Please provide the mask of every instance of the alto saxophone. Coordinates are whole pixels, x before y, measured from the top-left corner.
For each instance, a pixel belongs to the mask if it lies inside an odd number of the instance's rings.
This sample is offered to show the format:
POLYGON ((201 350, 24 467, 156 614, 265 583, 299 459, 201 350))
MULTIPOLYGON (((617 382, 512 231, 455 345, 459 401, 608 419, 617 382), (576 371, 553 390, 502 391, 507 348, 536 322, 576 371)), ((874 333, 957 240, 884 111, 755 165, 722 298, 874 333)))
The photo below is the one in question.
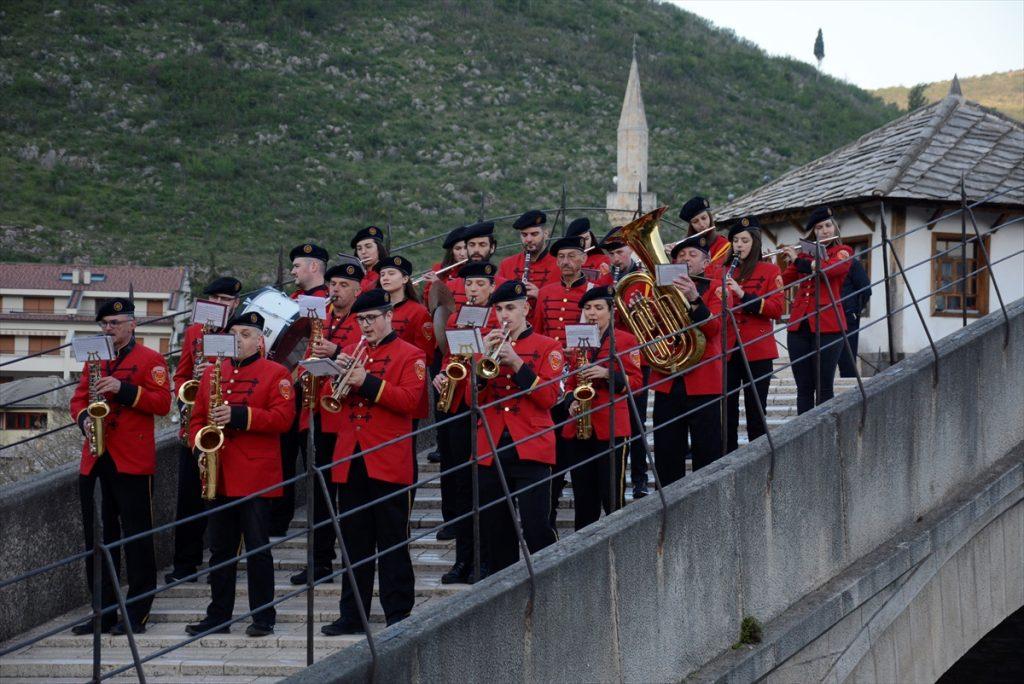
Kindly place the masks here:
POLYGON ((96 353, 90 353, 87 363, 89 404, 86 409, 89 418, 86 429, 86 434, 91 454, 97 458, 102 455, 105 449, 105 436, 103 419, 110 413, 110 406, 96 388, 101 376, 100 362, 96 353))
POLYGON ((443 413, 449 413, 455 398, 457 388, 462 380, 466 378, 469 372, 465 357, 460 355, 455 355, 446 366, 442 378, 442 389, 437 402, 437 410, 443 413))
MULTIPOLYGON (((219 452, 224 442, 224 433, 223 428, 215 423, 212 417, 208 417, 207 422, 196 434, 195 443, 196 448, 201 452, 198 459, 201 487, 201 495, 204 500, 213 500, 216 496, 218 482, 219 462, 219 452)), ((224 404, 221 383, 221 374, 222 356, 218 355, 211 380, 210 389, 209 411, 216 407, 224 404)))
POLYGON ((577 351, 576 360, 577 384, 573 391, 573 398, 579 402, 579 413, 576 422, 576 439, 590 439, 593 435, 593 428, 591 411, 592 402, 596 395, 596 391, 591 381, 583 378, 578 371, 588 364, 587 353, 583 347, 577 351))
POLYGON ((191 379, 182 384, 178 391, 178 399, 182 402, 181 421, 184 436, 183 440, 187 443, 191 416, 198 393, 202 372, 200 363, 204 355, 203 337, 212 331, 212 326, 204 324, 198 339, 194 340, 193 353, 193 370, 191 379))
MULTIPOLYGON (((301 382, 303 395, 302 400, 302 409, 309 410, 317 405, 317 396, 319 392, 319 384, 318 377, 307 372, 302 375, 301 382)), ((323 320, 315 316, 311 318, 311 326, 312 330, 309 345, 310 348, 323 341, 323 320)), ((305 360, 310 360, 317 357, 311 356, 305 360)))

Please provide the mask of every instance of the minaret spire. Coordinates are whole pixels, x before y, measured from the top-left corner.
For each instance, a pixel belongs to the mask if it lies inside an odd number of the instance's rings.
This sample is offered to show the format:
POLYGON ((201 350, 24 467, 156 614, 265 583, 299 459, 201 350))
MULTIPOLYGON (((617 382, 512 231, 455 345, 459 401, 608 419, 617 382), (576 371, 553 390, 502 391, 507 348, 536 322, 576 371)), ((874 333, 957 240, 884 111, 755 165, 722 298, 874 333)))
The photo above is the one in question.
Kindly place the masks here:
POLYGON ((636 49, 636 34, 634 34, 632 58, 618 126, 617 141, 616 191, 608 193, 606 204, 613 226, 626 221, 638 205, 652 209, 657 207, 656 196, 648 190, 648 128, 641 89, 636 49))

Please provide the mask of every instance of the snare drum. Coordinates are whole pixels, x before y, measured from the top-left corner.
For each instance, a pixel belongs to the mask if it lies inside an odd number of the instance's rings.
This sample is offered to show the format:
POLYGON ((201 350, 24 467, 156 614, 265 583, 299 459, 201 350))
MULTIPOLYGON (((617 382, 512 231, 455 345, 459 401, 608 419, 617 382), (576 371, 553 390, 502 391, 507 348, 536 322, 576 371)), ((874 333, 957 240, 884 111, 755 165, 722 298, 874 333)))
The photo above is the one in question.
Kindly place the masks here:
POLYGON ((284 350, 282 346, 286 338, 291 338, 286 333, 300 318, 299 305, 282 292, 268 286, 261 289, 244 301, 242 313, 256 311, 264 317, 265 323, 263 332, 268 358, 284 363, 287 356, 291 353, 292 349, 284 350))

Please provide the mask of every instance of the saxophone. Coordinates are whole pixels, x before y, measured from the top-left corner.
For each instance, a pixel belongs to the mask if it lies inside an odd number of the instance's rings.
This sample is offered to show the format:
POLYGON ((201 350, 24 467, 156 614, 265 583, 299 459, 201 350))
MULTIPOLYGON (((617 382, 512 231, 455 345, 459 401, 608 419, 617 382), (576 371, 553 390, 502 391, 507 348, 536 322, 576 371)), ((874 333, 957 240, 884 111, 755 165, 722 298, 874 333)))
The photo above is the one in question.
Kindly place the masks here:
MULTIPOLYGON (((201 495, 204 500, 213 500, 216 496, 218 482, 219 460, 219 452, 224 442, 224 435, 223 428, 217 425, 212 418, 208 418, 207 424, 198 431, 195 438, 195 446, 200 452, 198 463, 200 473, 201 495)), ((211 379, 209 409, 224 404, 221 383, 221 374, 222 356, 218 355, 211 379)))
MULTIPOLYGON (((301 382, 303 394, 302 401, 302 409, 309 410, 316 407, 317 403, 317 396, 319 392, 319 385, 318 378, 310 373, 307 372, 302 375, 301 382)), ((312 331, 309 343, 310 348, 323 341, 323 328, 324 324, 323 320, 315 316, 311 318, 311 327, 312 331)), ((307 360, 315 358, 311 355, 307 360)))
POLYGON ((97 458, 102 455, 105 449, 105 439, 103 419, 110 413, 110 407, 101 394, 96 390, 96 386, 101 377, 100 362, 96 353, 90 353, 87 363, 89 403, 86 410, 90 419, 87 424, 86 434, 91 454, 97 458))
POLYGON ((178 399, 182 402, 181 421, 183 432, 183 441, 187 444, 191 416, 198 393, 202 373, 200 362, 204 355, 203 337, 213 331, 209 323, 203 325, 201 333, 194 342, 193 349, 193 371, 191 379, 182 384, 177 393, 178 399))
POLYGON ((442 379, 442 390, 436 405, 439 412, 445 413, 449 412, 454 401, 459 382, 467 377, 469 371, 466 362, 466 357, 459 355, 455 355, 447 365, 444 370, 444 375, 442 379))
POLYGON ((576 421, 576 439, 590 439, 593 435, 592 415, 590 413, 592 402, 596 395, 596 391, 591 381, 583 378, 577 372, 588 364, 586 348, 581 348, 577 351, 576 358, 577 384, 573 391, 573 398, 579 402, 579 416, 576 421))

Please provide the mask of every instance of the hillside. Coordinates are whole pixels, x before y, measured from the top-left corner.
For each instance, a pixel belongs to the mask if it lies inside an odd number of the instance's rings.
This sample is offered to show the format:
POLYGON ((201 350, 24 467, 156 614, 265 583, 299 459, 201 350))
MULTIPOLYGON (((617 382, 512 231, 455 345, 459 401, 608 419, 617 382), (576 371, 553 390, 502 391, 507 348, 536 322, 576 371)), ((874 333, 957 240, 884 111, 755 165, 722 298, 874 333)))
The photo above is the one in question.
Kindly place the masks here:
POLYGON ((140 0, 129 3, 6 2, 0 9, 0 227, 0 250, 5 260, 82 260, 192 265, 200 282, 211 269, 234 271, 251 284, 272 273, 278 248, 315 236, 333 250, 343 249, 356 228, 392 217, 396 244, 442 232, 475 216, 484 192, 488 215, 508 214, 533 206, 556 206, 564 181, 571 205, 602 205, 614 173, 616 128, 635 33, 650 134, 650 183, 662 202, 677 206, 696 190, 722 201, 847 142, 897 116, 897 109, 794 60, 768 58, 760 49, 673 6, 648 2, 492 0, 430 2, 250 2, 207 0, 179 3, 140 0))
MULTIPOLYGON (((1018 120, 1024 120, 1024 69, 960 79, 961 89, 965 97, 970 100, 999 111, 1018 120)), ((887 103, 893 104, 904 110, 907 106, 907 97, 911 88, 903 85, 875 90, 871 92, 887 103)), ((925 97, 929 103, 937 101, 949 93, 951 80, 928 84, 924 91, 925 97)))

